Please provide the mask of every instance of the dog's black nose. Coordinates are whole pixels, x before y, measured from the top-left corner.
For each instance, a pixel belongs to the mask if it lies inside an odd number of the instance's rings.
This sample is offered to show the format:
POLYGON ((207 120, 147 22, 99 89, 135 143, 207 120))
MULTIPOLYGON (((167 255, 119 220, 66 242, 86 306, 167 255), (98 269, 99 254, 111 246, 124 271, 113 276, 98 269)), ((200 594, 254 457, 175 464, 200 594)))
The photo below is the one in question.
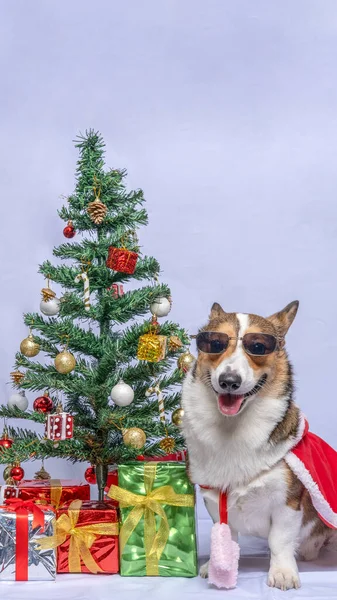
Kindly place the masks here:
POLYGON ((224 372, 226 373, 222 373, 219 377, 219 384, 221 388, 229 393, 234 392, 239 389, 240 386, 242 382, 242 378, 241 377, 238 373, 234 372, 224 372))

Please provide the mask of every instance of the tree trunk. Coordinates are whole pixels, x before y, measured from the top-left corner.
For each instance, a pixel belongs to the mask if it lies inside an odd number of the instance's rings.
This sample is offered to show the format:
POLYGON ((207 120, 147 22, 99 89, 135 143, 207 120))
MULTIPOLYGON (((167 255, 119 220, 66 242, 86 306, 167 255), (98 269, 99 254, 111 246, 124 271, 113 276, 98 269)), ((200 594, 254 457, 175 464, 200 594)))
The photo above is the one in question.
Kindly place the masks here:
POLYGON ((108 467, 109 466, 101 464, 97 464, 95 468, 96 472, 96 476, 98 489, 99 501, 104 501, 104 491, 107 484, 108 467))

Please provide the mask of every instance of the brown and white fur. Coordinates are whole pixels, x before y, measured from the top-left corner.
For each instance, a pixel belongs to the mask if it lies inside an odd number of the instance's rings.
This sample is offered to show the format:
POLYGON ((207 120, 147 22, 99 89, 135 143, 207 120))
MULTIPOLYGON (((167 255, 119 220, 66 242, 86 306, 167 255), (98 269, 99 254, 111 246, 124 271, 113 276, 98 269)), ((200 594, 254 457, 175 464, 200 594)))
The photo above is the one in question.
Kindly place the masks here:
MULTIPOLYGON (((246 353, 239 338, 249 332, 269 333, 281 338, 285 336, 297 312, 299 302, 292 302, 284 310, 267 318, 249 314, 225 313, 219 304, 213 305, 208 324, 203 330, 223 332, 234 338, 226 351, 220 355, 199 354, 183 385, 182 405, 184 410, 183 429, 188 451, 191 481, 214 489, 202 491, 206 506, 214 522, 219 521, 218 502, 218 489, 228 490, 228 519, 234 540, 240 534, 257 536, 268 539, 271 555, 268 584, 283 590, 300 587, 300 581, 295 557, 297 553, 307 561, 316 558, 322 546, 332 541, 333 532, 322 523, 313 507, 308 493, 283 460, 299 435, 300 412, 293 400, 292 369, 282 342, 278 350, 267 356, 251 356, 246 353), (218 398, 223 392, 218 380, 222 373, 238 374, 242 382, 234 394, 245 394, 245 399, 238 413, 232 416, 223 415, 218 408, 218 398)), ((201 576, 207 577, 208 562, 200 570, 201 576)))

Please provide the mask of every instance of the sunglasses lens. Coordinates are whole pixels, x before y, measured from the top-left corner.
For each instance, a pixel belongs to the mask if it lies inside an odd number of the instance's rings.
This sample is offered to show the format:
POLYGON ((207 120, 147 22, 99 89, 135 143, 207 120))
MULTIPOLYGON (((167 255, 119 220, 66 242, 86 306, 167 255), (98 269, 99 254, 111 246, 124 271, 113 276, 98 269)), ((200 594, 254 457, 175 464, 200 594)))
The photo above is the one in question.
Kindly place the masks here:
POLYGON ((227 334, 223 333, 211 332, 202 332, 197 335, 196 341, 198 350, 210 354, 219 354, 224 352, 228 347, 229 342, 229 338, 227 334))
POLYGON ((252 355, 257 356, 262 356, 270 354, 275 351, 276 346, 277 342, 276 338, 272 335, 259 333, 251 333, 249 334, 245 334, 243 338, 243 345, 246 352, 252 355))

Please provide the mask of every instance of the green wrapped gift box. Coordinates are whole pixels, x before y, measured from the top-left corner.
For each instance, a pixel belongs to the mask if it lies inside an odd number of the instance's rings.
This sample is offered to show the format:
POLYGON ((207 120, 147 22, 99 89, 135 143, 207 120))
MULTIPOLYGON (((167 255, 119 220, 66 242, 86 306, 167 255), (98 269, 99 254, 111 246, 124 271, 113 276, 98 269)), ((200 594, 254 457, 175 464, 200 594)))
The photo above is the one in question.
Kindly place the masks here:
POLYGON ((195 522, 195 499, 194 488, 187 477, 185 464, 174 462, 134 462, 118 466, 118 478, 119 486, 112 485, 108 495, 119 502, 121 519, 120 538, 120 568, 122 576, 146 576, 193 577, 197 575, 197 560, 195 522))

